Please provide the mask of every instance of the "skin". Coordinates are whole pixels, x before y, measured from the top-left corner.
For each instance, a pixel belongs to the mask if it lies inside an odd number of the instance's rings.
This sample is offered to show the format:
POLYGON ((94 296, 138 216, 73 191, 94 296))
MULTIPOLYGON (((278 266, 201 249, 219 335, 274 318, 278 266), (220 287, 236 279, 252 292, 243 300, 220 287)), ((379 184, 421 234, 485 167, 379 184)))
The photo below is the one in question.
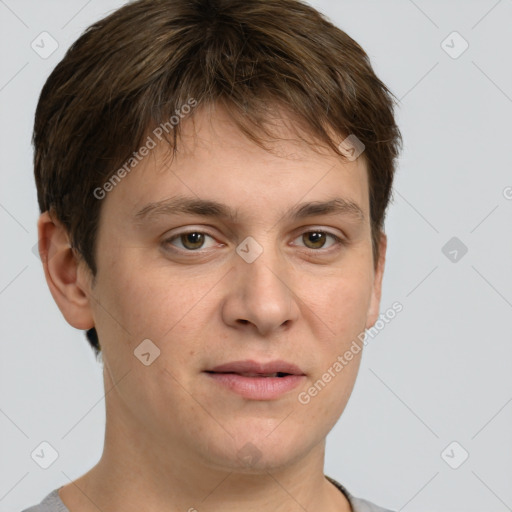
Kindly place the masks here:
POLYGON ((209 112, 200 108, 182 122, 177 156, 171 161, 161 143, 103 199, 96 253, 98 272, 94 284, 89 270, 72 249, 65 229, 45 211, 38 221, 41 257, 49 288, 65 319, 77 329, 97 328, 103 354, 107 417, 104 452, 98 464, 86 474, 61 488, 59 494, 71 512, 106 511, 270 511, 351 511, 347 499, 323 476, 325 439, 347 405, 359 368, 362 350, 307 404, 299 403, 297 394, 311 387, 363 331, 378 320, 386 247, 386 235, 381 236, 379 261, 374 263, 372 254, 367 167, 363 157, 346 162, 330 150, 316 150, 296 138, 286 123, 275 126, 276 134, 286 139, 272 142, 272 151, 265 151, 243 136, 220 106, 209 112), (210 380, 203 370, 226 362, 247 359, 267 362, 278 358, 298 365, 306 375, 303 385, 273 400, 248 400, 210 380), (187 214, 161 216, 150 221, 134 222, 134 214, 147 204, 178 194, 221 202, 239 211, 236 221, 187 214), (337 196, 356 202, 364 214, 362 221, 345 214, 318 215, 291 222, 282 215, 299 202, 324 201, 337 196), (236 246, 251 235, 264 250, 253 263, 248 263, 236 253, 236 246), (160 349, 160 356, 146 367, 133 353, 143 339, 150 339, 160 349), (208 234, 197 251, 187 239, 164 240, 189 229, 208 234), (317 242, 310 234, 321 230, 343 237, 347 243, 338 246, 331 236, 317 242), (248 442, 256 455, 252 461, 242 461, 238 454, 248 442))

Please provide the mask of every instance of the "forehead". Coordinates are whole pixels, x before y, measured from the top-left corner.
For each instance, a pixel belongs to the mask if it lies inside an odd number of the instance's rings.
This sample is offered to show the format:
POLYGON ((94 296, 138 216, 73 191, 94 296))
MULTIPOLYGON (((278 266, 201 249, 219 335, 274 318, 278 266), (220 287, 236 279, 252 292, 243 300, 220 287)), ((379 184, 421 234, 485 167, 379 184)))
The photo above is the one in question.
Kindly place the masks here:
POLYGON ((345 160, 328 148, 311 144, 311 137, 303 132, 304 141, 297 136, 295 118, 285 115, 272 123, 271 130, 273 137, 264 139, 265 148, 260 147, 243 133, 223 108, 217 106, 213 109, 198 108, 193 114, 180 120, 177 150, 173 155, 167 142, 150 131, 147 141, 151 147, 109 195, 107 203, 137 223, 162 206, 164 210, 170 203, 181 208, 183 212, 208 207, 233 218, 241 219, 252 206, 260 211, 279 211, 282 216, 284 206, 288 210, 294 207, 294 213, 300 217, 300 201, 330 201, 332 209, 369 219, 368 184, 366 162, 363 155, 353 161, 345 160), (221 205, 232 205, 228 210, 221 205))

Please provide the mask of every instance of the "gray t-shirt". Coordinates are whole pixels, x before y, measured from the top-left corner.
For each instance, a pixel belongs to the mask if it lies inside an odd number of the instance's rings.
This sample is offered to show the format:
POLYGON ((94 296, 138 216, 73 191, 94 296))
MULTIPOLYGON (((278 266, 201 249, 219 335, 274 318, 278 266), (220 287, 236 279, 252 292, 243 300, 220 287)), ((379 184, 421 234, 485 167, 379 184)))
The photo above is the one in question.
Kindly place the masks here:
MULTIPOLYGON (((366 500, 354 496, 347 491, 344 486, 343 486, 333 479, 327 476, 325 477, 338 488, 345 496, 349 502, 353 511, 354 512, 393 512, 393 511, 380 507, 366 500)), ((57 488, 50 493, 38 504, 22 511, 23 512, 70 512, 59 497, 58 490, 61 488, 57 488)))

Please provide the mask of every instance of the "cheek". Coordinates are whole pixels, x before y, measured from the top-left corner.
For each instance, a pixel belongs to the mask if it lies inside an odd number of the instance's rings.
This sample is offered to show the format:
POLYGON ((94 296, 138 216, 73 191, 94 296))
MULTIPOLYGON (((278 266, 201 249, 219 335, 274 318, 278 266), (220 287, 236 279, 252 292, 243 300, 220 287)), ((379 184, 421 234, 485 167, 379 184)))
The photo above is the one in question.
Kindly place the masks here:
MULTIPOLYGON (((160 294, 162 283, 152 282, 149 278, 147 270, 137 268, 131 264, 130 251, 126 250, 122 251, 106 250, 106 255, 101 263, 98 279, 98 285, 95 291, 95 323, 104 331, 108 333, 106 337, 110 340, 122 340, 133 346, 139 343, 146 338, 156 337, 164 328, 163 324, 159 327, 159 321, 162 317, 158 314, 162 302, 160 294)), ((172 319, 161 319, 167 325, 172 319)))
POLYGON ((309 404, 305 406, 312 419, 315 418, 323 423, 326 434, 337 420, 345 408, 353 388, 358 372, 363 348, 360 336, 365 330, 366 317, 371 298, 371 273, 363 266, 347 266, 347 271, 341 270, 323 280, 323 284, 314 295, 310 294, 308 305, 312 310, 316 328, 315 372, 309 381, 308 386, 304 391, 309 404))
POLYGON ((159 264, 145 266, 133 264, 136 256, 130 257, 129 253, 122 258, 115 259, 102 277, 101 294, 101 307, 96 308, 100 318, 108 327, 117 331, 117 335, 130 338, 131 344, 136 345, 146 338, 150 339, 162 349, 174 338, 180 338, 195 331, 199 327, 198 318, 207 319, 208 313, 205 309, 210 302, 204 298, 219 280, 219 275, 193 275, 185 270, 176 270, 170 272, 169 266, 164 260, 159 264))
POLYGON ((328 326, 337 344, 341 341, 348 342, 350 337, 364 331, 371 295, 371 277, 367 271, 350 266, 350 270, 339 272, 323 279, 321 287, 315 287, 315 291, 305 292, 310 298, 309 302, 318 318, 328 326))

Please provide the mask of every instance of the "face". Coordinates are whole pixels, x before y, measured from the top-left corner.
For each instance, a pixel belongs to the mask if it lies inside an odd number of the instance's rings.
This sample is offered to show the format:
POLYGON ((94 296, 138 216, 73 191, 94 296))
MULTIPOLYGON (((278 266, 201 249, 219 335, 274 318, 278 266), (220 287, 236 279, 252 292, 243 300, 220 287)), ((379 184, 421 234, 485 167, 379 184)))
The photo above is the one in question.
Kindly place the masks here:
POLYGON ((283 125, 279 130, 284 139, 273 143, 273 151, 265 151, 244 137, 219 107, 210 115, 198 109, 193 118, 183 120, 178 152, 172 162, 162 144, 154 148, 103 200, 96 251, 98 271, 94 288, 81 271, 78 278, 89 298, 87 305, 102 344, 106 386, 118 385, 107 394, 107 418, 135 436, 157 457, 168 449, 213 468, 256 470, 281 467, 306 455, 323 441, 343 411, 353 388, 362 353, 352 350, 351 361, 344 356, 361 333, 375 322, 378 312, 385 244, 381 246, 381 265, 375 270, 372 254, 367 170, 362 157, 349 162, 326 150, 322 154, 296 139, 283 125), (268 376, 285 372, 288 376, 268 376))

